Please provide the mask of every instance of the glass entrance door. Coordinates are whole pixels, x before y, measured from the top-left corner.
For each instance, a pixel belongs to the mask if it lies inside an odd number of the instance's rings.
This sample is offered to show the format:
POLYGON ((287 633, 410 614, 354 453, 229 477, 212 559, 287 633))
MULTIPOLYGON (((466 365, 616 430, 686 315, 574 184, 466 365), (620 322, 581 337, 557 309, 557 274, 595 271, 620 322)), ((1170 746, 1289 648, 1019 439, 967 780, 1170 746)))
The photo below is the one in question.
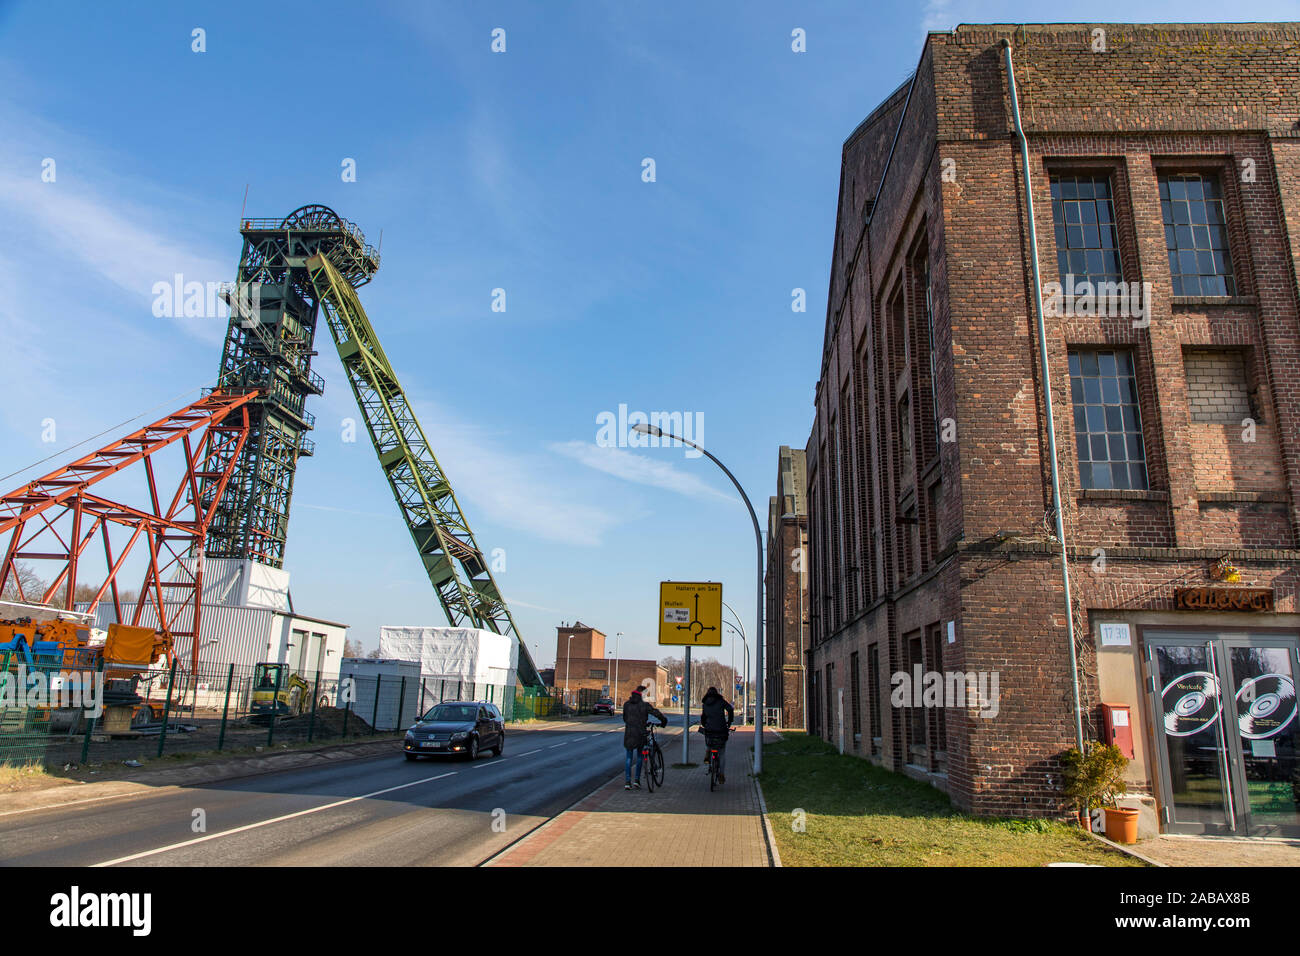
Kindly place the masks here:
POLYGON ((1161 756, 1162 800, 1168 829, 1175 832, 1226 833, 1234 829, 1230 774, 1224 730, 1221 687, 1213 641, 1162 640, 1149 635, 1147 645, 1149 664, 1154 681, 1154 705, 1161 756))
POLYGON ((1297 762, 1297 744, 1300 740, 1295 681, 1296 653, 1294 643, 1225 640, 1231 682, 1232 702, 1228 709, 1230 727, 1234 737, 1239 796, 1248 836, 1294 836, 1300 833, 1300 777, 1297 762))
POLYGON ((1300 766, 1297 761, 1300 736, 1296 697, 1297 645, 1293 637, 1240 633, 1146 632, 1146 645, 1158 742, 1161 796, 1168 831, 1269 836, 1300 836, 1300 766))

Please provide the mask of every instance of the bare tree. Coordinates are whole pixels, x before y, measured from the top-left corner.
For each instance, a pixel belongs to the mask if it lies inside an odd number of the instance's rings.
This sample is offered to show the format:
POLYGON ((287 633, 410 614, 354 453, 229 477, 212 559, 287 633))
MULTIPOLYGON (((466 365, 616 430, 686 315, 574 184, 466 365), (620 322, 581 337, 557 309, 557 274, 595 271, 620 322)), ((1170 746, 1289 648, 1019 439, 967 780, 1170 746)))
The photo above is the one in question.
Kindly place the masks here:
MULTIPOLYGON (((725 697, 730 700, 734 693, 736 672, 729 665, 712 658, 701 660, 692 660, 690 680, 690 695, 694 704, 698 704, 709 686, 714 686, 725 697)), ((686 677, 684 658, 666 657, 659 662, 669 673, 669 682, 673 685, 678 676, 686 677)))
POLYGON ((0 599, 8 601, 21 601, 25 603, 39 603, 47 585, 30 565, 24 562, 14 561, 13 573, 4 585, 3 592, 0 592, 0 599))
POLYGON ((343 656, 347 658, 361 658, 364 654, 364 648, 360 641, 354 640, 346 637, 344 647, 343 656))

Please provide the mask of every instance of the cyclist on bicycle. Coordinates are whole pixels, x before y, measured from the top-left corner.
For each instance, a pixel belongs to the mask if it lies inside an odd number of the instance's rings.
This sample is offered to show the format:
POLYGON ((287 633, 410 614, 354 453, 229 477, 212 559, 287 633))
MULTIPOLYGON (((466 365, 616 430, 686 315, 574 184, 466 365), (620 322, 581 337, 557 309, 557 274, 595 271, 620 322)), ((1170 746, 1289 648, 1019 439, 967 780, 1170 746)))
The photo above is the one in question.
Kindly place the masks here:
POLYGON ((640 779, 644 758, 642 748, 646 740, 646 729, 651 717, 657 718, 661 727, 666 727, 668 722, 663 714, 643 699, 642 692, 645 688, 642 684, 634 690, 623 706, 623 714, 625 725, 624 746, 626 751, 625 772, 625 790, 640 789, 640 779), (636 761, 636 774, 634 783, 632 775, 633 758, 635 754, 636 761))
POLYGON ((716 747, 718 754, 718 781, 725 784, 725 753, 730 727, 734 719, 734 710, 731 704, 718 692, 717 688, 710 686, 702 699, 700 726, 705 736, 707 747, 716 747))

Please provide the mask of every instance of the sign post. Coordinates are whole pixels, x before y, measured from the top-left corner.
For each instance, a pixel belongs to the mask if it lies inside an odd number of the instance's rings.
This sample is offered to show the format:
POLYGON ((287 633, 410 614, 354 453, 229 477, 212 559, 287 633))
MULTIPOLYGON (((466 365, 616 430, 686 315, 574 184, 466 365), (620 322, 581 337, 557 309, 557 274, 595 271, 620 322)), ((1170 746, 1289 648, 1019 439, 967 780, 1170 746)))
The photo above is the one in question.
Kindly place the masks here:
POLYGON ((684 708, 682 742, 682 764, 689 764, 690 709, 692 688, 691 673, 691 645, 686 645, 685 652, 686 687, 683 697, 684 708))
POLYGON ((659 644, 685 646, 685 688, 683 692, 683 763, 689 763, 690 705, 693 691, 691 677, 691 649, 695 646, 722 646, 722 584, 714 582, 669 582, 660 583, 660 595, 658 628, 659 644))

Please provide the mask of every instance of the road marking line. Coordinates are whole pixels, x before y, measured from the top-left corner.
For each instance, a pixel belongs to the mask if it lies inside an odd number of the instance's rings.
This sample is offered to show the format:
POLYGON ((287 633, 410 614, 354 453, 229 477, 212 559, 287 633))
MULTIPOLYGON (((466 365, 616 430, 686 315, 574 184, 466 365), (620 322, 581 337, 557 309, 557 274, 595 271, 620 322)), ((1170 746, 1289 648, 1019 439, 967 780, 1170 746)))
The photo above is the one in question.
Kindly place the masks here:
POLYGON ((359 801, 383 795, 455 775, 459 771, 454 771, 415 781, 308 809, 213 834, 92 865, 92 868, 101 868, 129 862, 216 839, 256 829, 277 823, 350 804, 359 801))
POLYGON ((538 749, 531 751, 516 755, 518 757, 522 757, 530 755, 536 753, 541 752, 542 747, 538 749))
POLYGON ((545 749, 555 749, 567 745, 568 741, 566 741, 551 746, 545 749))
MULTIPOLYGON (((32 813, 112 799, 118 799, 128 797, 150 796, 157 795, 157 791, 143 789, 139 791, 133 791, 120 794, 110 794, 59 803, 27 808, 0 812, 0 817, 19 814, 32 813)), ((171 787, 176 785, 166 785, 171 787)))

